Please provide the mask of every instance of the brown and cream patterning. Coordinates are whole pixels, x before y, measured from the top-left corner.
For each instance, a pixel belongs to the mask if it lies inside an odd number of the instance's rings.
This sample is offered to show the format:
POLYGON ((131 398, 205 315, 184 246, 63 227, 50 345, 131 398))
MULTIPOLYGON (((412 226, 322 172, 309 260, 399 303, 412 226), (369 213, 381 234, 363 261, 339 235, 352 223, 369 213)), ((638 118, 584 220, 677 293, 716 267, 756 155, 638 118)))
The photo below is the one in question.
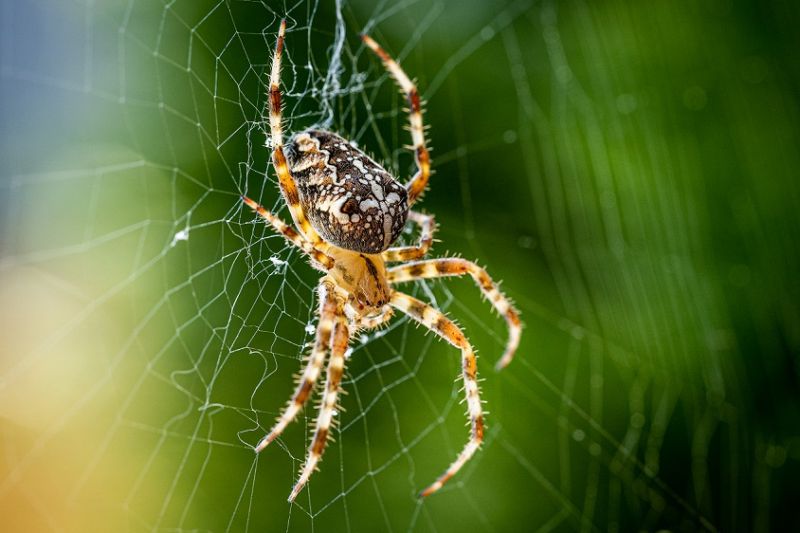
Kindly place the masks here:
POLYGON ((423 259, 431 247, 436 226, 432 215, 410 210, 426 190, 430 175, 430 157, 425 141, 420 97, 416 87, 396 62, 370 36, 361 36, 364 43, 380 58, 405 95, 408 102, 410 129, 417 170, 405 186, 351 142, 335 133, 313 129, 299 132, 284 145, 281 118, 280 68, 287 23, 281 21, 270 75, 269 98, 270 146, 279 186, 294 223, 292 227, 251 199, 243 196, 244 203, 291 243, 306 253, 314 267, 324 272, 318 288, 319 316, 315 341, 291 399, 265 437, 254 447, 257 453, 279 437, 310 398, 325 367, 326 376, 314 432, 301 473, 288 498, 293 502, 317 467, 332 431, 350 336, 358 330, 377 328, 390 320, 395 309, 407 315, 460 350, 463 383, 470 426, 469 439, 455 460, 420 496, 427 496, 439 490, 477 452, 484 437, 484 413, 480 397, 476 354, 463 331, 441 311, 392 287, 397 284, 422 279, 469 275, 495 309, 507 322, 509 333, 506 349, 496 366, 501 369, 510 363, 518 346, 522 328, 518 312, 482 267, 461 258, 423 259), (417 245, 393 246, 408 220, 420 229, 417 245))

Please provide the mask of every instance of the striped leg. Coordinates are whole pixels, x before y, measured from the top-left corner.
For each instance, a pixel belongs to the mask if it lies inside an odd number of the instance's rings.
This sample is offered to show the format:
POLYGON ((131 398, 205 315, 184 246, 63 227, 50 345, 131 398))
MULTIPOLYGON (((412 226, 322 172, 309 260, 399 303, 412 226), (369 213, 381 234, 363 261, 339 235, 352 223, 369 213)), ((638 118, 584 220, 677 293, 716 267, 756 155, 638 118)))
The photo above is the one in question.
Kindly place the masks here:
POLYGON ((420 99, 417 88, 401 68, 373 39, 366 35, 362 35, 363 42, 379 56, 386 68, 394 78, 406 96, 409 104, 409 116, 413 147, 418 170, 410 182, 406 185, 409 195, 409 205, 413 205, 425 191, 430 175, 430 156, 425 144, 424 131, 420 99))
POLYGON ((270 78, 270 87, 269 91, 270 111, 269 116, 271 132, 272 160, 278 176, 280 188, 291 214, 293 220, 302 235, 314 246, 318 246, 322 243, 322 239, 309 222, 302 208, 296 184, 289 169, 283 150, 283 138, 281 120, 281 99, 280 82, 281 62, 286 26, 286 22, 282 19, 274 54, 270 78))
POLYGON ((304 251, 323 267, 328 270, 332 268, 335 264, 334 259, 314 247, 310 242, 306 240, 295 230, 289 226, 279 218, 248 197, 242 196, 243 202, 271 225, 277 232, 281 234, 290 242, 304 251))
POLYGON ((519 344, 522 327, 518 312, 507 298, 502 294, 486 271, 469 261, 458 258, 439 258, 395 266, 388 270, 387 279, 390 283, 397 283, 419 279, 432 278, 470 274, 497 311, 504 316, 508 324, 509 336, 504 354, 497 363, 495 369, 500 370, 510 363, 519 344))
POLYGON ((408 219, 420 226, 420 238, 419 243, 415 246, 398 247, 390 248, 382 253, 384 261, 407 261, 423 257, 428 251, 432 245, 433 241, 433 237, 436 227, 433 215, 424 214, 410 211, 408 219))
POLYGON ((308 454, 298 480, 293 488, 288 500, 292 503, 305 485, 319 462, 326 446, 336 406, 339 389, 344 369, 345 355, 349 342, 349 329, 342 308, 338 307, 331 349, 331 356, 328 364, 325 390, 322 399, 316 424, 315 434, 309 447, 308 454))
POLYGON ((301 376, 296 389, 289 403, 274 425, 268 435, 261 439, 255 449, 257 453, 261 451, 276 438, 281 434, 288 424, 292 422, 311 394, 324 363, 325 356, 331 341, 331 336, 338 307, 333 291, 333 287, 324 283, 319 286, 320 308, 320 320, 317 327, 315 344, 309 358, 306 368, 301 376))
POLYGON ((456 474, 478 449, 483 439, 484 429, 483 411, 479 395, 479 389, 477 379, 477 366, 476 357, 472 348, 462 331, 442 313, 431 306, 421 301, 400 292, 394 292, 391 299, 390 304, 408 315, 462 351, 462 374, 471 428, 470 439, 456 459, 436 481, 419 494, 422 498, 437 491, 452 477, 456 474))

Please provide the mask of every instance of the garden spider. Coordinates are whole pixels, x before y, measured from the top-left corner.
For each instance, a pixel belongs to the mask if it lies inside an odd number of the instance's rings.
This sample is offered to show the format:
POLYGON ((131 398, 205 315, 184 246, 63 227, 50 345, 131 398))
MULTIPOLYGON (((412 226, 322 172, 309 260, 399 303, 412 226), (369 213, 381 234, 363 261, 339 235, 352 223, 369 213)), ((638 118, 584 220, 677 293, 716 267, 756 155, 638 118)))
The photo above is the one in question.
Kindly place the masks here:
POLYGON ((461 350, 463 380, 471 429, 469 441, 449 468, 419 495, 428 496, 443 486, 473 455, 484 438, 484 414, 479 396, 476 357, 470 344, 458 326, 432 306, 392 288, 394 284, 421 279, 470 274, 497 311, 507 319, 509 334, 506 349, 496 368, 508 365, 519 343, 521 327, 518 313, 483 269, 461 258, 421 259, 432 245, 435 226, 433 216, 408 210, 424 193, 430 174, 430 160, 424 137, 420 98, 415 85, 393 59, 369 36, 362 36, 363 42, 379 56, 406 96, 409 104, 411 133, 418 171, 404 188, 385 169, 337 134, 311 129, 295 135, 284 146, 281 119, 280 68, 286 25, 281 22, 271 70, 269 94, 272 159, 283 195, 295 225, 294 229, 251 199, 243 196, 243 201, 289 241, 310 256, 312 265, 326 273, 318 285, 320 304, 315 343, 292 398, 268 434, 254 448, 258 453, 282 433, 311 395, 328 353, 327 376, 314 434, 301 474, 288 499, 294 501, 321 459, 328 438, 344 368, 345 356, 351 334, 359 329, 372 329, 388 321, 396 308, 461 350), (399 236, 407 219, 420 226, 421 236, 417 246, 389 247, 399 236), (387 269, 386 262, 402 262, 387 269))

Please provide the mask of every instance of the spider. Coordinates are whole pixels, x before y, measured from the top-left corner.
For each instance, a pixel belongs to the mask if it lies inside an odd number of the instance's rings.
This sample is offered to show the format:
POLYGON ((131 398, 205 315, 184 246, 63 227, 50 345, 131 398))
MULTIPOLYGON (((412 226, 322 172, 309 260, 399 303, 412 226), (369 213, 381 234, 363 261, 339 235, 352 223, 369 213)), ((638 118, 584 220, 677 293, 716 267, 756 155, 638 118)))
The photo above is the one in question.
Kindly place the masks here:
POLYGON ((286 26, 285 19, 280 25, 270 76, 269 113, 272 160, 278 177, 280 190, 294 221, 294 228, 244 195, 243 202, 294 245, 309 255, 312 265, 325 273, 318 286, 319 316, 314 345, 293 395, 270 431, 254 448, 258 453, 279 436, 311 396, 328 354, 327 375, 314 433, 304 465, 288 499, 292 503, 307 482, 320 461, 329 436, 345 364, 345 355, 351 334, 360 329, 373 329, 387 322, 396 308, 462 351, 462 375, 471 430, 467 444, 443 474, 419 494, 426 497, 441 488, 477 451, 484 436, 484 414, 479 396, 476 356, 463 331, 440 311, 426 303, 392 288, 395 284, 415 280, 469 274, 495 308, 508 322, 509 336, 504 354, 497 363, 498 370, 509 364, 519 343, 521 329, 519 314, 482 267, 461 258, 423 259, 433 242, 434 216, 408 209, 420 199, 429 180, 431 163, 425 141, 419 92, 400 66, 370 37, 362 34, 362 40, 379 58, 400 87, 409 104, 410 127, 417 171, 404 187, 391 174, 340 135, 311 128, 294 135, 284 144, 281 122, 280 69, 286 26), (408 220, 421 227, 418 245, 392 247, 408 220), (400 263, 388 268, 385 263, 400 263))

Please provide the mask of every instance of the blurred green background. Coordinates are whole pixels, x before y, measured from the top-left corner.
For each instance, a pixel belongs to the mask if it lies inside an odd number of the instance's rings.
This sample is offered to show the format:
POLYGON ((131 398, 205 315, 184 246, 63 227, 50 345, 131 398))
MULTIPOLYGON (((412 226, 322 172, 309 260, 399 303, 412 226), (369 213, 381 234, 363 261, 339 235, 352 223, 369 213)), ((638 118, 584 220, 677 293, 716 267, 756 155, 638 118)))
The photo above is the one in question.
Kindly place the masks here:
POLYGON ((0 5, 0 354, 0 513, 6 531, 574 531, 787 531, 800 529, 796 507, 800 469, 800 283, 800 108, 800 15, 796 2, 713 1, 315 2, 88 0, 4 0, 0 5), (502 374, 490 369, 504 346, 505 328, 467 279, 406 286, 458 319, 479 351, 489 428, 484 448, 446 488, 423 502, 415 497, 456 456, 466 437, 456 351, 400 318, 384 333, 354 338, 338 429, 320 468, 294 506, 286 502, 312 430, 313 408, 257 458, 251 450, 284 405, 313 332, 317 272, 239 204, 243 192, 285 216, 265 146, 264 84, 280 18, 289 19, 283 75, 286 132, 322 125, 350 137, 402 178, 414 171, 402 99, 376 59, 364 51, 357 34, 367 30, 417 79, 424 98, 435 172, 423 205, 441 223, 434 255, 459 254, 484 264, 522 311, 526 327, 517 359, 502 374))

